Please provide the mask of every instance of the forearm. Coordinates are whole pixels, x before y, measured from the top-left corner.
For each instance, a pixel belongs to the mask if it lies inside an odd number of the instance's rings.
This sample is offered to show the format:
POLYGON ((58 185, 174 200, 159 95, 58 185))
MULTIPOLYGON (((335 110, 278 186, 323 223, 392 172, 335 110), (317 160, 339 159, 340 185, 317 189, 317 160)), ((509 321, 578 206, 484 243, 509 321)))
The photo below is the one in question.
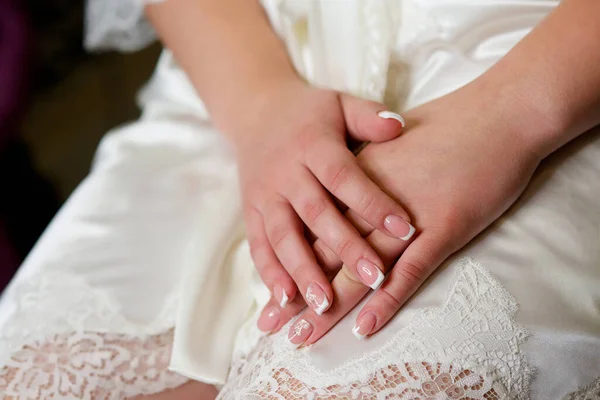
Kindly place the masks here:
POLYGON ((506 116, 521 124, 532 146, 543 155, 547 155, 595 125, 600 124, 600 48, 598 44, 600 37, 600 0, 565 0, 536 28, 480 79, 481 83, 494 91, 507 112, 506 116))
POLYGON ((290 83, 301 82, 294 70, 283 44, 274 33, 258 0, 171 0, 147 6, 146 12, 166 46, 171 50, 190 78, 197 91, 206 105, 215 125, 228 136, 236 136, 237 125, 242 126, 247 123, 246 118, 251 119, 253 114, 251 107, 258 105, 269 90, 278 86, 290 83), (235 112, 236 127, 232 126, 235 112))

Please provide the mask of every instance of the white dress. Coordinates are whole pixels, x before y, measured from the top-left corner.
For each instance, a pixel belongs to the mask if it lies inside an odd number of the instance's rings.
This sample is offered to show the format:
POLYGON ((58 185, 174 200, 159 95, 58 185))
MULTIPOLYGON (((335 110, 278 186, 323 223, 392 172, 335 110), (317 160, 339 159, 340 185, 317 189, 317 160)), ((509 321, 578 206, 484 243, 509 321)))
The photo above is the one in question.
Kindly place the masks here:
MULTIPOLYGON (((351 332, 358 307, 315 345, 298 351, 286 346, 285 331, 265 337, 255 328, 256 315, 269 296, 254 271, 244 236, 235 161, 227 144, 212 127, 201 101, 169 52, 163 52, 151 82, 139 94, 144 114, 138 121, 110 132, 100 144, 92 171, 54 219, 3 296, 0 305, 0 390, 6 399, 118 399, 179 386, 189 378, 222 385, 221 399, 599 399, 600 394, 600 130, 592 131, 554 155, 542 165, 524 195, 501 219, 445 264, 379 334, 358 343, 351 332)), ((325 1, 281 0, 263 2, 275 30, 283 37, 297 70, 313 83, 381 101, 400 112, 447 93, 474 79, 502 56, 556 6, 555 0, 369 0, 325 1)), ((152 31, 142 17, 142 3, 96 0, 89 5, 87 46, 133 49, 152 39, 152 31)))

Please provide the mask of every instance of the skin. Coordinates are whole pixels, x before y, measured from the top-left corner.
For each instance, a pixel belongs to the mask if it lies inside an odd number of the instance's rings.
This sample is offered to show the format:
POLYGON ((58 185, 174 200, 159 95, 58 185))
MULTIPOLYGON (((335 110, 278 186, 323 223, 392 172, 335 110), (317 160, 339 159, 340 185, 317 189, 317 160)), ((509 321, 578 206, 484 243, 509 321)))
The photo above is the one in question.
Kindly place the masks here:
MULTIPOLYGON (((370 144, 359 156, 358 162, 372 180, 383 187, 412 213, 419 235, 409 243, 392 238, 375 229, 380 226, 352 210, 345 215, 378 253, 389 274, 385 283, 364 307, 357 320, 371 312, 376 322, 366 334, 374 334, 385 324, 443 260, 467 243, 505 211, 520 195, 540 162, 550 154, 600 122, 600 52, 596 50, 595 41, 600 35, 600 3, 595 0, 564 0, 547 19, 484 75, 457 91, 406 113, 407 129, 401 137, 385 143, 370 144)), ((333 304, 326 314, 318 316, 309 308, 301 312, 300 317, 310 322, 314 329, 304 344, 314 343, 355 306, 369 290, 357 279, 354 268, 343 266, 332 280, 333 304)), ((343 264, 327 242, 318 235, 313 247, 316 257, 326 271, 335 271, 343 264)), ((306 306, 302 298, 297 297, 283 310, 273 298, 265 310, 276 308, 278 312, 274 332, 306 306)), ((181 62, 195 82, 193 67, 193 62, 181 62)), ((185 50, 173 37, 172 42, 176 54, 185 50)), ((219 122, 220 107, 209 105, 219 122)), ((360 116, 365 112, 354 117, 357 125, 362 124, 360 116)), ((213 90, 223 90, 220 81, 213 90)), ((169 398, 178 398, 176 389, 169 398)), ((240 11, 235 18, 246 15, 240 11)), ((192 383, 200 388, 207 385, 192 383)))
MULTIPOLYGON (((521 194, 539 163, 550 154, 600 122, 600 52, 596 50, 595 41, 600 36, 600 3, 587 0, 567 0, 489 71, 465 87, 406 113, 407 126, 402 136, 389 142, 369 145, 358 157, 360 164, 374 181, 410 210, 419 233, 413 242, 408 244, 382 236, 351 211, 347 213, 381 256, 389 273, 386 281, 359 313, 356 324, 361 325, 370 314, 361 334, 374 334, 385 325, 435 269, 446 259, 499 217, 521 194), (581 29, 570 29, 576 23, 581 29)), ((303 344, 311 344, 318 340, 364 297, 368 290, 358 283, 353 273, 344 266, 332 281, 335 301, 327 315, 318 316, 310 310, 303 311, 298 318, 309 322, 314 328, 303 344)), ((313 245, 327 271, 343 265, 318 239, 313 245)), ((280 310, 278 323, 271 325, 275 331, 304 307, 297 301, 289 309, 280 310)), ((271 310, 277 305, 272 303, 266 307, 271 310)))
POLYGON ((353 210, 371 225, 390 235, 384 223, 387 216, 399 216, 405 228, 404 236, 409 229, 410 216, 362 171, 346 143, 347 135, 358 141, 385 141, 399 135, 402 127, 399 121, 377 117, 377 113, 386 109, 383 105, 327 90, 311 87, 296 74, 283 45, 273 31, 258 1, 240 0, 217 1, 211 0, 177 0, 148 5, 147 15, 186 72, 206 105, 216 129, 228 138, 237 155, 247 231, 253 259, 262 278, 280 303, 284 293, 292 300, 299 290, 304 297, 311 284, 331 302, 333 296, 329 281, 320 267, 305 236, 305 232, 320 238, 347 265, 355 270, 359 261, 364 260, 381 270, 383 265, 379 257, 336 206, 336 201, 340 201, 353 210))

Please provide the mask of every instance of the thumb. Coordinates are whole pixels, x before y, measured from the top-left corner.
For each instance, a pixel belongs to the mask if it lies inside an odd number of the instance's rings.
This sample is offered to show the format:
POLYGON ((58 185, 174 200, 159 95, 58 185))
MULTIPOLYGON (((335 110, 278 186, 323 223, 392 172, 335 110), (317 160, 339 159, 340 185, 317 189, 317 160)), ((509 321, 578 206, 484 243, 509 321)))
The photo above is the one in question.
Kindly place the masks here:
MULTIPOLYGON (((404 304, 437 268, 441 263, 453 253, 456 249, 449 240, 445 240, 433 233, 424 232, 415 239, 406 249, 389 273, 385 289, 393 298, 397 300, 399 305, 404 304)), ((398 310, 391 307, 383 314, 390 318, 398 310)))
POLYGON ((386 106, 375 101, 366 100, 345 94, 340 94, 340 100, 348 132, 352 138, 361 141, 383 142, 395 138, 399 136, 405 123, 402 117, 398 114, 387 110, 386 106))

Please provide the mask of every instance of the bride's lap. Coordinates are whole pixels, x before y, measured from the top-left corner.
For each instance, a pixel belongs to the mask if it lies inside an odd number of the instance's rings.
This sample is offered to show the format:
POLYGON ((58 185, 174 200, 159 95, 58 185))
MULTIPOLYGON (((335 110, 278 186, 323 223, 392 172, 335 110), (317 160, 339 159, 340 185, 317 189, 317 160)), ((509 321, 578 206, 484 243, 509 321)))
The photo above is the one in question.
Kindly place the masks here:
MULTIPOLYGON (((356 311, 346 317, 320 341, 310 348, 295 350, 287 346, 286 331, 263 337, 249 350, 237 348, 229 378, 219 396, 225 400, 246 394, 258 398, 299 398, 315 392, 320 399, 347 397, 372 398, 387 393, 412 398, 441 395, 497 398, 529 386, 532 369, 538 369, 530 388, 541 398, 559 398, 600 376, 597 316, 592 305, 597 304, 599 223, 600 137, 596 132, 575 143, 543 167, 518 205, 460 255, 444 265, 387 327, 372 338, 359 342, 351 333, 356 311), (472 262, 458 262, 462 256, 471 256, 472 262)), ((171 127, 168 137, 156 133, 154 147, 145 145, 146 153, 133 164, 122 161, 128 157, 127 136, 91 175, 55 220, 1 303, 1 318, 12 308, 22 311, 12 336, 24 335, 42 325, 58 324, 64 334, 25 338, 0 369, 0 390, 31 394, 28 398, 69 398, 59 390, 74 392, 73 398, 113 398, 125 387, 123 397, 146 394, 168 399, 199 395, 205 387, 167 370, 172 345, 175 308, 165 304, 180 275, 173 265, 183 265, 184 249, 177 244, 195 222, 182 217, 192 215, 199 202, 187 185, 169 185, 195 178, 194 169, 185 166, 197 156, 194 151, 182 158, 179 148, 167 154, 175 133, 171 127), (160 149, 164 163, 175 163, 174 168, 161 177, 145 163, 160 149), (145 227, 149 211, 163 232, 156 236, 151 229, 130 230, 137 226, 145 227), (63 328, 63 323, 81 323, 88 329, 72 334, 63 328), (83 323, 79 305, 92 305, 93 314, 83 323), (136 334, 106 334, 109 326, 136 334), (160 203, 176 204, 166 209, 160 203), (78 395, 83 387, 88 397, 78 395)), ((249 321, 245 333, 256 329, 253 321, 249 321)), ((143 125, 138 132, 148 139, 143 125)), ((131 142, 138 131, 128 133, 131 142)))

